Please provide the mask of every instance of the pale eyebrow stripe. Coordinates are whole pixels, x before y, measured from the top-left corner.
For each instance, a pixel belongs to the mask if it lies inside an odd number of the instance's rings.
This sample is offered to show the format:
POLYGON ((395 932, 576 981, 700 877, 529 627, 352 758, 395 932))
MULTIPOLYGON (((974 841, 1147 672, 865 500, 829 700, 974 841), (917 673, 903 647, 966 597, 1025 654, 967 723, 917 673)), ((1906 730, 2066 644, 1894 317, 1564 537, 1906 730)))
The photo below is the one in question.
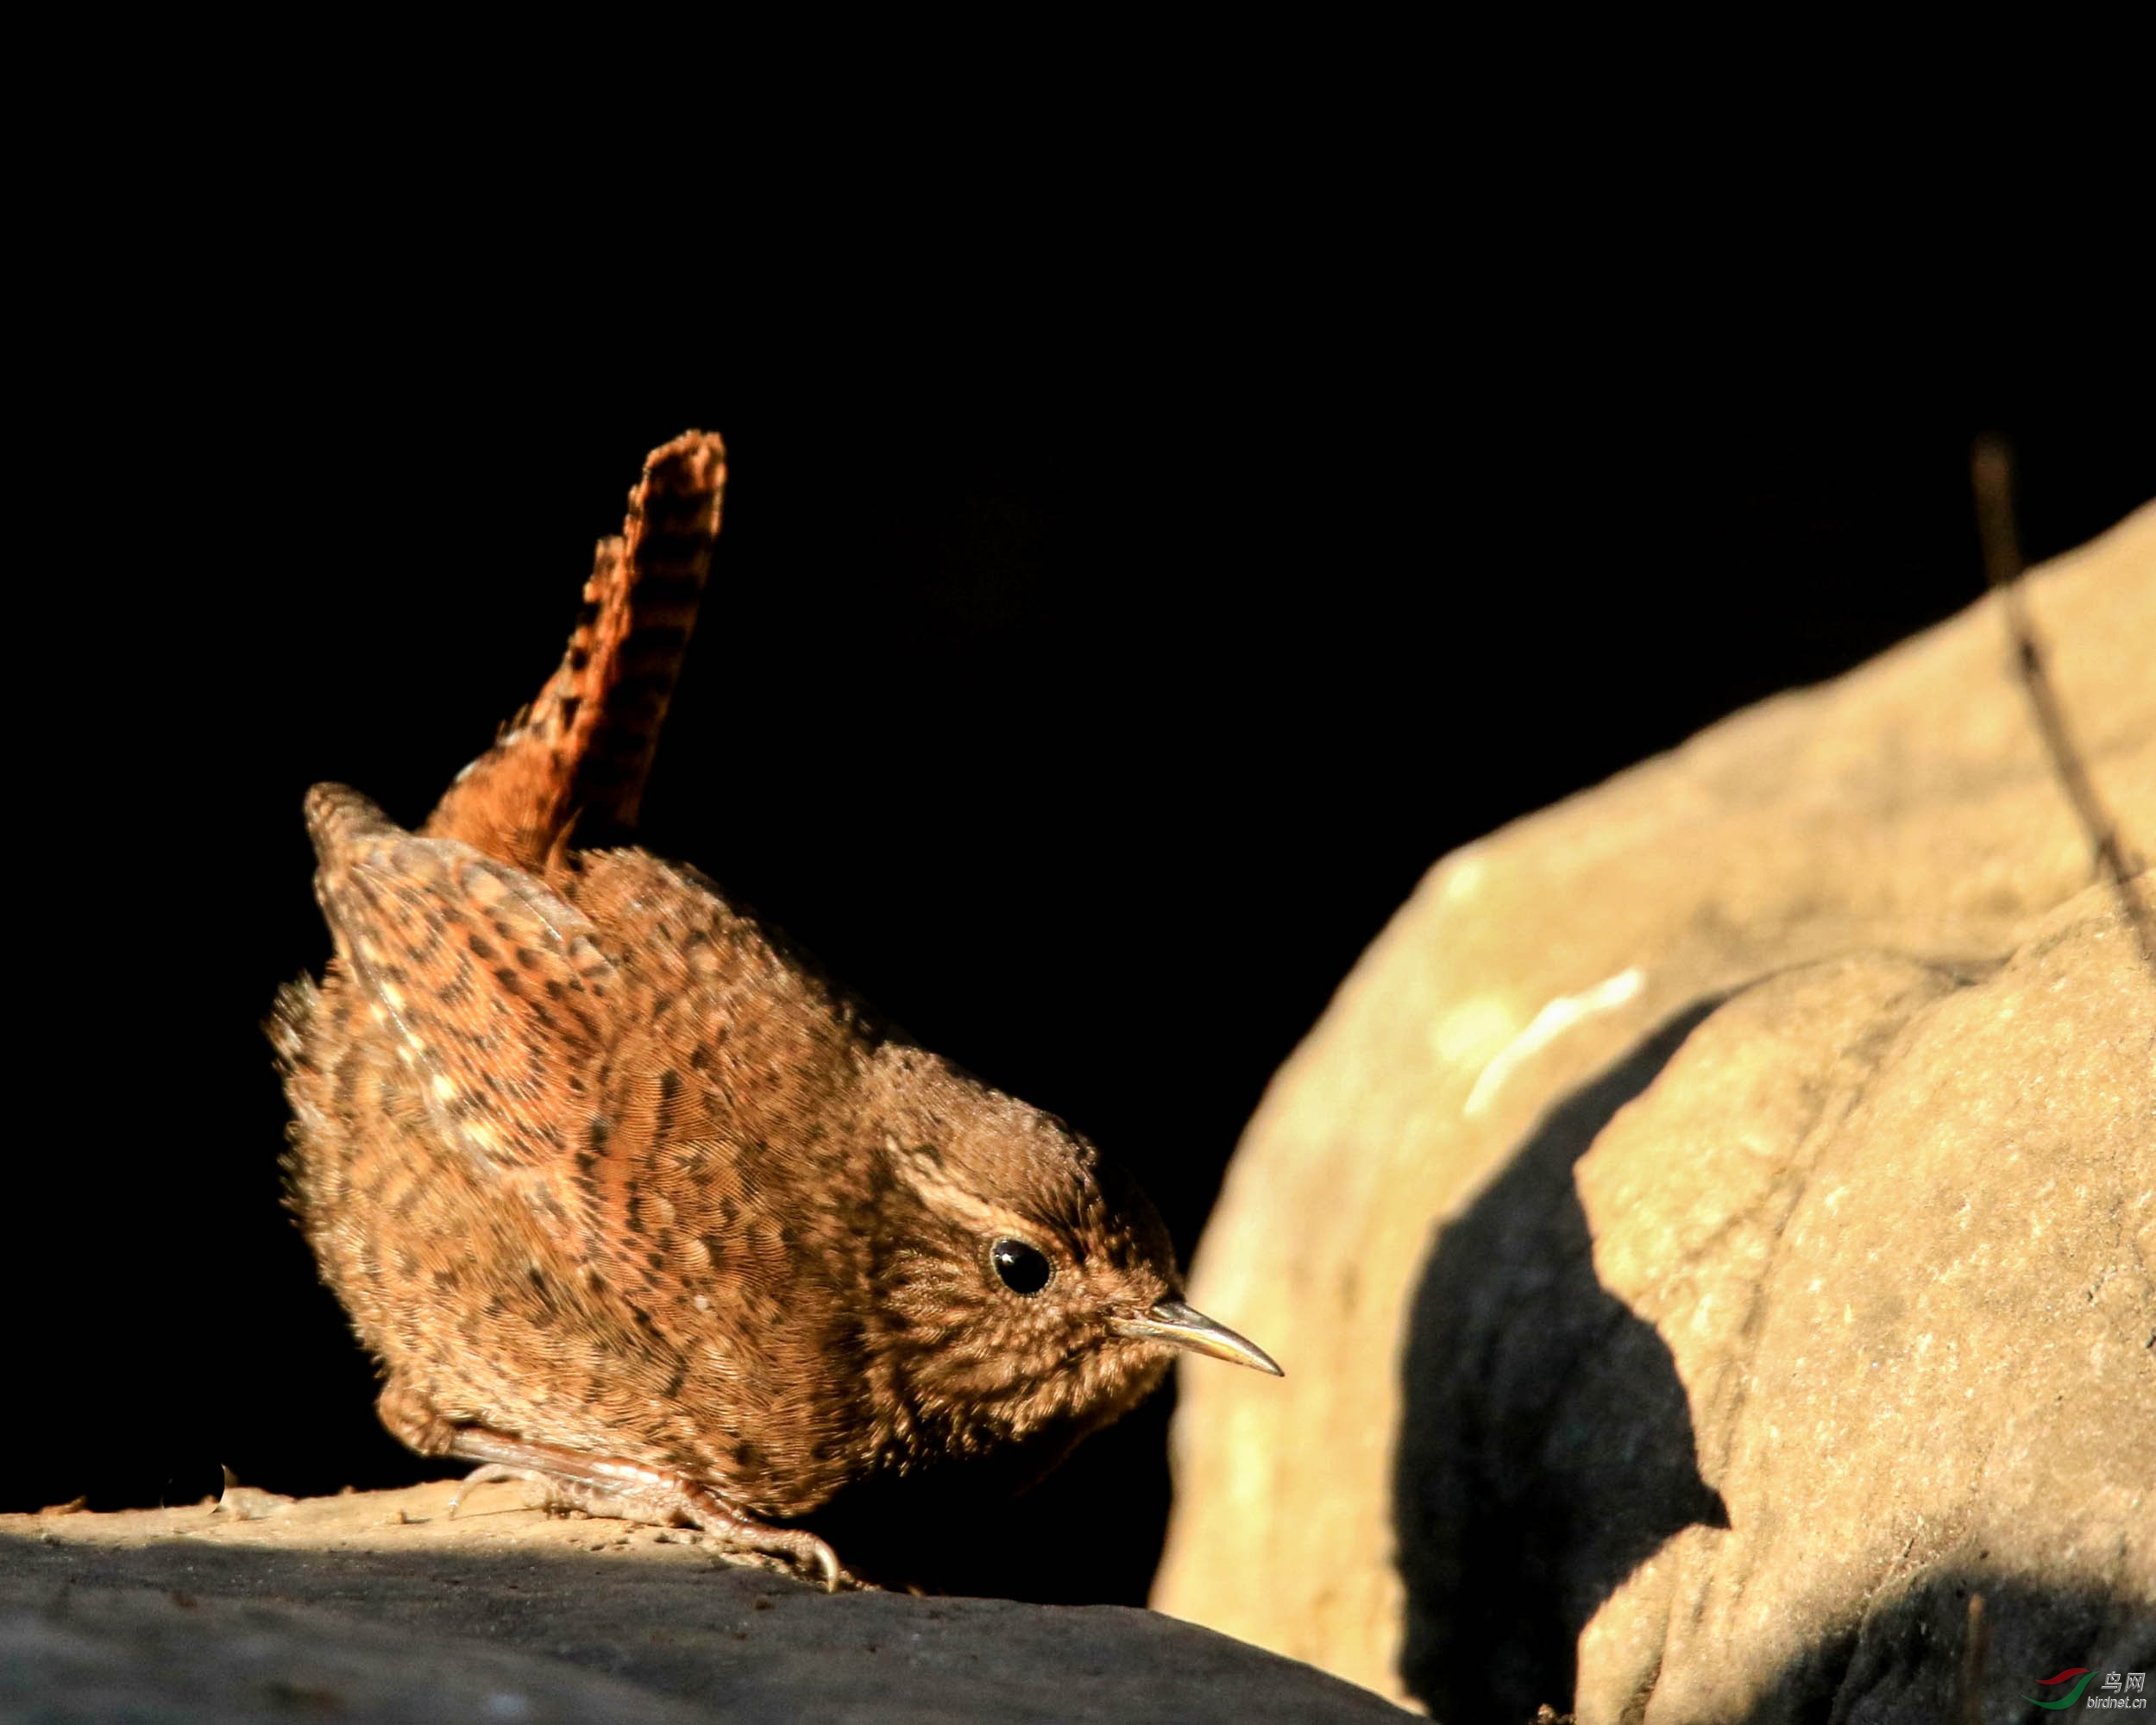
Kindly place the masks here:
POLYGON ((976 1196, 940 1172, 925 1158, 901 1150, 891 1158, 898 1173, 927 1205, 946 1215, 988 1231, 999 1231, 1029 1237, 1040 1231, 1012 1212, 976 1196))

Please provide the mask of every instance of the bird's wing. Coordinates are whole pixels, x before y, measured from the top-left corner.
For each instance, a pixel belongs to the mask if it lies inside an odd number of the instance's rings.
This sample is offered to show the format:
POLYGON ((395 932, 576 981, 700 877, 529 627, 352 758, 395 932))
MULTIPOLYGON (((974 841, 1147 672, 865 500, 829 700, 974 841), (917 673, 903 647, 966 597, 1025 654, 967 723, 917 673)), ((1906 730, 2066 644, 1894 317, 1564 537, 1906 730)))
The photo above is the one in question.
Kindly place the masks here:
POLYGON ((455 840, 417 836, 395 826, 368 799, 340 785, 317 785, 307 796, 307 821, 320 862, 315 885, 341 959, 412 1080, 410 1089, 443 1136, 489 1171, 552 1174, 604 1136, 606 1124, 597 1100, 611 998, 620 979, 587 918, 537 880, 455 840))

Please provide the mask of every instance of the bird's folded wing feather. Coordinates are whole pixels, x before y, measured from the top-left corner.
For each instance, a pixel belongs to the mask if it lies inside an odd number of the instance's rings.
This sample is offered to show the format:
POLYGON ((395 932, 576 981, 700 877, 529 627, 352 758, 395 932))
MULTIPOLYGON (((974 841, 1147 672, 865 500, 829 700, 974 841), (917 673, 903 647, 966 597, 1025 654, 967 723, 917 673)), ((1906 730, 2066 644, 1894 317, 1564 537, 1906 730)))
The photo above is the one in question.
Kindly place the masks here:
POLYGON ((340 956, 412 1078, 411 1087, 444 1139, 488 1170, 555 1175, 604 1130, 598 1094, 611 995, 620 981, 588 921, 535 878, 454 840, 416 836, 392 824, 368 800, 343 787, 323 785, 309 793, 307 816, 320 861, 316 886, 340 956))

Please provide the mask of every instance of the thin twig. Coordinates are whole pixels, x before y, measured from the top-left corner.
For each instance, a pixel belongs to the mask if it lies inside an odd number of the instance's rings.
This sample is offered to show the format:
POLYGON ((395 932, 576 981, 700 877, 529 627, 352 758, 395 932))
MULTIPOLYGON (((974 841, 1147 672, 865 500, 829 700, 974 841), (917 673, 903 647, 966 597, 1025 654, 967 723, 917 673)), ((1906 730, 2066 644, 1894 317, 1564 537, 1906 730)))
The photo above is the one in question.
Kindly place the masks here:
POLYGON ((2000 598, 2017 670, 2056 775, 2073 807, 2092 852, 2096 869, 2117 897, 2146 966, 2156 975, 2156 915, 2132 885, 2140 866, 2128 856, 2115 826, 2102 805, 2071 736, 2030 618, 2021 578, 2025 569, 2014 509, 2011 453, 2001 438, 1979 438, 1972 452, 1972 478, 1987 576, 2000 598))
POLYGON ((1989 1635, 1983 1594, 1972 1591, 1968 1601, 1964 1636, 1956 1688, 1956 1725, 1982 1725, 1982 1690, 1989 1635))

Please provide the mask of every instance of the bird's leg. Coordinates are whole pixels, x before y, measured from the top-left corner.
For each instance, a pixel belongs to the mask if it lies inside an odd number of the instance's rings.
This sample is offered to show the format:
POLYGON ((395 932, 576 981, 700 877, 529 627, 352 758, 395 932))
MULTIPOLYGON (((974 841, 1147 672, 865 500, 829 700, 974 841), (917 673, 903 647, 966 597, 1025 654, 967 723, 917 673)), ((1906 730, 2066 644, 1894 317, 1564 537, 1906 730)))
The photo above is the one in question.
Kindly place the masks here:
POLYGON ((829 1544, 806 1530, 774 1527, 726 1503, 716 1492, 676 1472, 616 1459, 594 1457, 560 1446, 515 1439, 477 1426, 458 1426, 447 1453, 483 1464, 464 1480, 449 1513, 453 1515, 465 1489, 474 1484, 519 1477, 540 1479, 560 1503, 593 1514, 662 1526, 692 1526, 709 1537, 721 1552, 781 1558, 801 1571, 814 1571, 829 1592, 860 1583, 844 1570, 829 1544))

